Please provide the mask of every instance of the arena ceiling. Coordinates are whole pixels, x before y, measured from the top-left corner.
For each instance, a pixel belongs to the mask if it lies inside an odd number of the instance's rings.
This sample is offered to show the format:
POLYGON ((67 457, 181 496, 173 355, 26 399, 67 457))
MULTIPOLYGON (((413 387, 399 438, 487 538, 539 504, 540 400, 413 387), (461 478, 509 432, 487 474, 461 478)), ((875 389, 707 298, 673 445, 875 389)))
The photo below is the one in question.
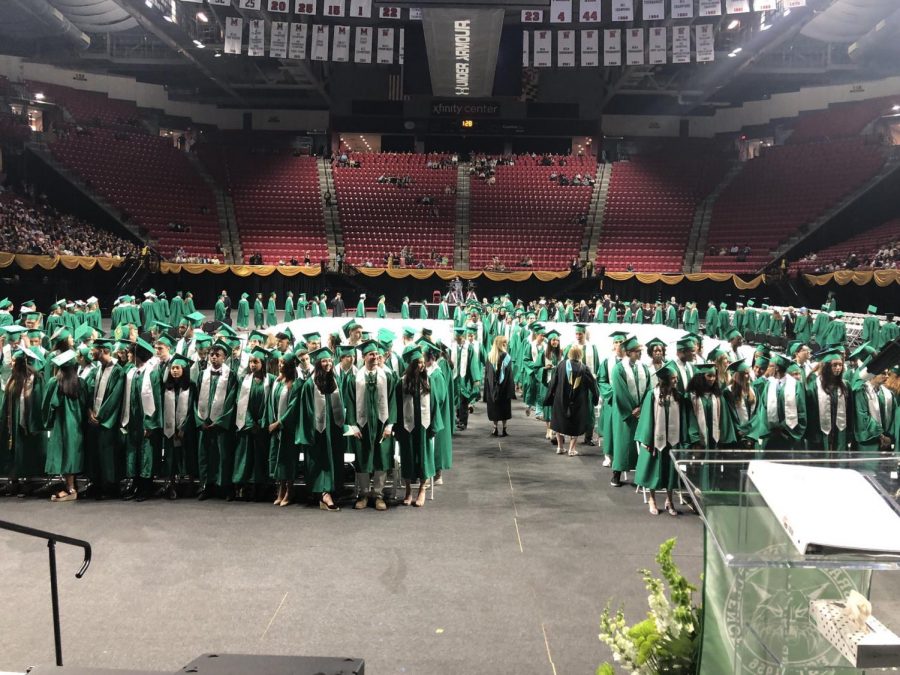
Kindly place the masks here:
MULTIPOLYGON (((232 16, 273 18, 267 13, 174 0, 6 0, 0 4, 0 51, 87 71, 126 75, 168 87, 171 96, 241 107, 331 108, 336 88, 345 97, 348 86, 334 87, 335 78, 357 78, 363 86, 373 71, 363 66, 267 58, 221 58, 224 24, 232 16)), ((601 91, 599 112, 683 113, 708 107, 728 105, 806 86, 873 79, 900 72, 900 6, 896 0, 808 0, 805 8, 765 13, 757 24, 759 13, 721 16, 716 26, 716 61, 710 64, 643 66, 580 69, 576 75, 589 89, 601 91)), ((523 6, 547 5, 549 0, 523 0, 516 5, 505 5, 505 26, 517 25, 523 6)), ((395 0, 389 4, 406 7, 424 3, 448 8, 465 3, 395 0)), ((386 85, 380 96, 386 101, 392 96, 386 85)), ((409 53, 407 61, 426 56, 409 53)), ((373 99, 371 86, 364 98, 373 99)))

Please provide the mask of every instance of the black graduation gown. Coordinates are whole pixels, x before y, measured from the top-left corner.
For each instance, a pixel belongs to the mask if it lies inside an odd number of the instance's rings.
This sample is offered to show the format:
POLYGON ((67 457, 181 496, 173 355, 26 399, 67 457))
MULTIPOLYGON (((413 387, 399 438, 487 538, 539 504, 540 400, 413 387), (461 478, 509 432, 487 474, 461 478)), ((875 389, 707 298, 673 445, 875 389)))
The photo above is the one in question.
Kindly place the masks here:
POLYGON ((486 406, 488 419, 493 422, 505 421, 511 419, 511 400, 515 399, 515 383, 511 367, 512 359, 505 353, 500 366, 496 370, 488 359, 485 365, 483 384, 483 396, 486 406), (501 374, 503 378, 503 383, 500 382, 501 374))
POLYGON ((599 399, 599 390, 597 382, 590 370, 580 362, 562 360, 556 368, 552 377, 544 405, 552 405, 551 428, 554 432, 568 436, 580 436, 590 428, 592 420, 592 409, 599 399), (570 364, 572 371, 572 384, 566 374, 566 364, 570 364))

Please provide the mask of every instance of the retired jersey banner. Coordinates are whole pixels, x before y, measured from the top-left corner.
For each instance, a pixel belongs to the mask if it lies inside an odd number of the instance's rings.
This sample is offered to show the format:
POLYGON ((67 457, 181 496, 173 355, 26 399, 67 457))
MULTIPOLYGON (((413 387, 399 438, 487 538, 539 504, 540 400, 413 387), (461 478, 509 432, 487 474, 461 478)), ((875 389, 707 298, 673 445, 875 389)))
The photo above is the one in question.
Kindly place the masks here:
POLYGON ((263 19, 250 19, 249 25, 248 56, 265 56, 265 23, 263 19))
POLYGON ((534 67, 551 67, 552 32, 548 30, 534 31, 534 67))
POLYGON ((648 40, 649 63, 655 65, 667 63, 667 29, 664 27, 653 27, 649 29, 648 40))
POLYGON ((622 63, 621 46, 621 31, 618 29, 604 29, 604 66, 620 66, 622 63))
POLYGON ((208 4, 211 6, 231 6, 231 0, 208 0, 208 4))
POLYGON ((372 0, 350 0, 350 11, 349 16, 352 18, 371 18, 372 8, 372 0))
POLYGON ((308 36, 308 24, 302 23, 291 23, 288 58, 298 60, 306 59, 306 48, 308 36))
POLYGON ((333 29, 334 33, 332 45, 332 61, 337 62, 349 62, 350 38, 351 30, 349 26, 335 25, 333 29))
POLYGON ((631 28, 625 30, 626 38, 626 65, 640 65, 644 64, 644 28, 631 28))
POLYGON ((695 30, 696 58, 697 62, 710 62, 714 60, 714 33, 712 24, 701 24, 695 26, 695 30))
POLYGON ((263 2, 266 0, 238 0, 238 4, 239 8, 243 9, 258 10, 262 9, 263 2))
POLYGON ((323 16, 335 18, 341 18, 345 16, 345 4, 344 0, 324 0, 323 12, 323 16))
POLYGON ((672 0, 671 5, 671 17, 676 19, 687 18, 693 18, 693 0, 672 0))
POLYGON ((368 64, 372 62, 372 40, 375 29, 372 27, 356 27, 355 32, 354 59, 355 63, 364 63, 368 64))
POLYGON ((305 15, 316 15, 316 4, 317 0, 296 0, 294 8, 295 13, 305 15))
POLYGON ((776 0, 754 0, 754 11, 772 11, 777 9, 777 5, 776 0))
POLYGON ((268 9, 270 12, 287 13, 290 11, 291 5, 291 0, 268 0, 268 9))
POLYGON ((690 44, 690 26, 674 26, 672 29, 672 63, 690 63, 690 57, 691 53, 690 44))
POLYGON ((572 23, 572 0, 551 0, 550 5, 550 23, 572 23))
POLYGON ((575 67, 575 31, 571 30, 563 30, 558 32, 557 37, 557 66, 562 67, 575 67))
POLYGON ((404 27, 399 29, 398 52, 398 62, 401 66, 404 64, 405 52, 405 31, 404 27))
POLYGON ((580 57, 580 66, 593 67, 599 66, 599 31, 594 29, 589 30, 584 30, 580 31, 581 52, 580 57))
POLYGON ((617 22, 629 22, 634 20, 634 13, 633 0, 613 0, 612 5, 612 21, 617 22))
POLYGON ((378 28, 377 49, 377 64, 393 64, 394 40, 394 28, 378 28))
POLYGON ((784 3, 785 8, 791 9, 805 7, 806 5, 806 0, 785 0, 785 5, 784 3))
POLYGON ((602 21, 601 5, 600 0, 580 0, 579 5, 579 13, 578 18, 581 23, 596 23, 602 21))
POLYGON ((530 67, 530 31, 523 31, 522 36, 522 67, 530 67))
POLYGON ((698 15, 702 17, 709 16, 720 16, 722 12, 721 0, 699 0, 698 9, 698 15))
POLYGON ((285 21, 273 21, 271 26, 270 47, 270 56, 273 58, 287 58, 287 51, 289 23, 285 21))
POLYGON ((665 0, 643 0, 642 5, 642 16, 644 21, 653 20, 661 20, 665 18, 665 0))
POLYGON ((226 17, 224 48, 224 53, 229 54, 241 54, 243 28, 243 19, 236 17, 226 17))
POLYGON ((329 27, 326 25, 319 25, 313 24, 312 29, 312 42, 310 56, 311 60, 320 61, 327 61, 329 49, 329 27))
POLYGON ((746 13, 750 11, 750 0, 725 0, 726 13, 733 14, 746 13))

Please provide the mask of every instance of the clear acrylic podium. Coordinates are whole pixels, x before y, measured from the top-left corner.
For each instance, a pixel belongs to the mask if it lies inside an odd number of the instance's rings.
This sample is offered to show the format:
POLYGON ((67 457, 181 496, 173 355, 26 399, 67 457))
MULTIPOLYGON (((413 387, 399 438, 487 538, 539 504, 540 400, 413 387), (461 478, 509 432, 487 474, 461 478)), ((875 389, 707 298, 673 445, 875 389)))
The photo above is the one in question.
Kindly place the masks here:
MULTIPOLYGON (((704 525, 703 630, 699 674, 716 675, 752 673, 760 675, 846 673, 860 673, 819 632, 809 613, 810 600, 841 600, 854 589, 869 599, 873 573, 900 573, 900 556, 851 553, 812 555, 799 553, 746 474, 750 460, 759 459, 823 467, 853 468, 872 477, 885 498, 896 503, 898 458, 890 455, 849 453, 842 456, 821 451, 723 450, 719 451, 671 450, 671 455, 685 490, 691 494, 704 525)), ((874 616, 879 615, 878 598, 872 598, 874 616)))

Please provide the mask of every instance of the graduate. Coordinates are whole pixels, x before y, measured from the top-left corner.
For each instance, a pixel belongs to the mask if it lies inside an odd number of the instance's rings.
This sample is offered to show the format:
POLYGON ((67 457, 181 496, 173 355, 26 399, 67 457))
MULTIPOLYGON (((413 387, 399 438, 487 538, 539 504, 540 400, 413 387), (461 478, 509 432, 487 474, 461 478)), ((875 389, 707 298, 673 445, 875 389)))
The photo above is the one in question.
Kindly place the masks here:
POLYGON ((526 406, 526 417, 530 415, 536 408, 539 402, 539 392, 537 388, 537 371, 544 368, 544 352, 546 348, 545 337, 545 328, 541 324, 533 323, 530 328, 532 339, 528 339, 527 335, 524 336, 522 363, 522 383, 523 395, 526 406))
POLYGON ((633 471, 636 466, 637 454, 634 437, 643 399, 649 389, 650 377, 649 370, 645 364, 639 362, 641 351, 641 345, 636 337, 631 336, 623 343, 622 348, 626 358, 620 361, 614 366, 612 376, 612 409, 611 413, 613 450, 612 455, 612 478, 610 484, 615 487, 621 487, 621 472, 633 471))
MULTIPOLYGON (((325 317, 327 316, 327 306, 326 297, 324 293, 320 296, 319 305, 319 310, 320 316, 325 317)), ((342 309, 340 316, 344 315, 342 309)))
POLYGON ((376 318, 386 318, 387 312, 386 314, 385 295, 380 295, 378 299, 376 310, 376 318))
POLYGON ((508 437, 507 424, 511 416, 511 401, 516 398, 515 384, 512 369, 512 358, 508 351, 509 339, 503 335, 499 335, 495 339, 485 364, 484 380, 484 397, 488 418, 493 424, 492 436, 508 437), (501 426, 498 433, 498 422, 501 426))
POLYGON ((0 327, 4 327, 15 323, 12 313, 13 303, 7 298, 3 298, 0 302, 0 327))
POLYGON ((383 494, 388 470, 393 469, 393 428, 396 417, 396 388, 400 378, 389 371, 378 367, 379 344, 374 341, 368 341, 359 348, 364 358, 364 367, 343 378, 345 385, 341 389, 346 412, 346 423, 355 443, 356 497, 354 509, 365 509, 373 500, 376 511, 386 511, 388 507, 383 494))
POLYGON ((305 292, 299 295, 295 317, 297 319, 302 319, 307 317, 307 304, 309 304, 309 315, 312 317, 327 316, 327 310, 323 309, 324 305, 324 301, 320 302, 319 296, 313 296, 312 300, 308 302, 305 292))
POLYGON ((238 303, 236 319, 236 327, 240 330, 249 330, 250 310, 248 298, 249 297, 247 293, 242 293, 238 303))
POLYGON ((200 376, 195 409, 195 420, 198 430, 197 454, 200 491, 196 497, 201 501, 211 498, 217 486, 221 491, 219 495, 229 501, 233 501, 232 479, 234 462, 234 439, 232 434, 237 389, 236 377, 226 362, 231 346, 219 339, 209 349, 208 366, 200 376))
POLYGON ((599 389, 592 372, 582 364, 583 353, 581 347, 574 344, 553 370, 544 403, 553 409, 549 414, 551 429, 556 434, 557 454, 567 454, 571 457, 581 454, 575 449, 578 438, 590 428, 592 421, 592 410, 599 397, 599 389), (569 437, 569 446, 567 452, 564 447, 565 437, 569 437))
POLYGON ((220 293, 214 306, 214 315, 215 321, 220 322, 225 322, 226 318, 226 313, 225 296, 220 293))
POLYGON ((859 451, 867 453, 889 452, 894 441, 896 406, 892 392, 884 384, 889 373, 885 371, 876 375, 869 375, 867 382, 859 377, 853 385, 852 393, 853 401, 853 427, 854 435, 859 451))
POLYGON ((685 305, 683 313, 682 321, 685 331, 693 333, 699 333, 700 331, 699 313, 695 302, 690 302, 685 305))
POLYGON ((189 290, 184 293, 184 314, 188 314, 193 313, 197 311, 194 304, 193 295, 189 290))
POLYGON ((843 311, 835 311, 831 313, 831 320, 824 335, 824 346, 828 347, 837 346, 842 346, 846 338, 846 333, 847 329, 845 323, 842 319, 843 315, 843 311))
POLYGON ((169 315, 168 322, 177 326, 182 318, 185 314, 184 301, 182 291, 177 291, 175 296, 170 300, 169 307, 169 315))
POLYGON ((44 475, 47 456, 47 437, 42 416, 42 408, 45 389, 44 366, 42 359, 34 352, 29 349, 13 351, 11 374, 0 395, 0 407, 2 411, 0 422, 0 446, 6 454, 0 461, 0 468, 10 479, 6 494, 13 495, 28 491, 27 481, 44 475))
POLYGON ((727 308, 727 304, 723 302, 719 305, 718 317, 717 315, 718 321, 717 335, 721 338, 728 334, 732 327, 731 316, 727 308))
POLYGON ((667 305, 665 323, 665 325, 671 328, 677 329, 678 327, 677 305, 673 297, 667 305))
POLYGON ((297 377, 297 360, 293 352, 281 353, 278 364, 279 372, 268 399, 266 419, 270 436, 268 463, 269 477, 276 481, 276 497, 273 504, 280 507, 291 505, 293 494, 293 484, 298 474, 299 452, 295 438, 298 419, 296 402, 301 385, 297 377))
POLYGON ((144 332, 149 332, 152 322, 161 317, 156 317, 155 304, 153 299, 155 296, 153 289, 144 293, 145 300, 141 303, 141 312, 142 324, 144 332))
POLYGON ((404 296, 402 300, 400 312, 401 319, 409 319, 409 300, 408 296, 404 296))
POLYGON ((652 318, 652 324, 657 325, 664 325, 664 316, 662 304, 661 302, 657 301, 652 318))
POLYGON ((827 305, 822 305, 820 310, 813 322, 812 327, 812 339, 818 347, 823 348, 826 346, 826 338, 831 320, 827 310, 827 305))
POLYGON ((735 440, 739 447, 746 448, 753 447, 755 441, 747 438, 758 402, 758 398, 755 389, 751 386, 750 365, 742 359, 728 365, 728 369, 731 376, 731 384, 724 389, 724 396, 732 422, 735 435, 735 440))
POLYGON ((432 440, 434 447, 435 470, 434 481, 435 485, 443 485, 443 471, 452 468, 452 428, 449 421, 453 418, 453 408, 449 382, 445 377, 439 361, 442 352, 439 346, 429 340, 423 338, 419 342, 422 349, 432 397, 444 423, 441 429, 436 431, 432 440))
POLYGON ((75 477, 84 470, 84 451, 83 423, 88 409, 88 392, 83 380, 77 374, 74 351, 70 350, 53 358, 53 362, 57 369, 56 374, 48 381, 42 408, 43 427, 49 429, 45 473, 52 476, 63 475, 66 487, 51 496, 51 501, 61 502, 77 500, 75 477))
MULTIPOLYGON (((719 387, 723 390, 728 385, 729 379, 729 374, 728 367, 731 361, 728 352, 717 346, 707 354, 706 359, 707 363, 712 365, 719 387)), ((695 370, 700 368, 698 365, 695 370)))
POLYGON ((305 318, 305 308, 304 308, 302 317, 296 317, 293 296, 293 291, 287 291, 284 308, 284 321, 287 322, 293 321, 297 318, 305 318))
MULTIPOLYGON (((714 364, 704 363, 696 366, 696 371, 689 384, 686 411, 689 422, 687 432, 687 439, 693 449, 712 450, 729 447, 736 441, 731 418, 722 391, 717 370, 714 364)), ((714 480, 714 469, 707 463, 701 470, 700 486, 704 491, 711 488, 714 480)))
POLYGON ((234 470, 232 480, 238 488, 237 498, 243 501, 255 501, 269 479, 268 464, 270 440, 267 422, 267 409, 270 392, 275 378, 266 372, 266 365, 270 352, 258 346, 252 349, 249 355, 247 371, 240 380, 236 403, 235 422, 236 440, 234 470))
POLYGON ((756 440, 758 449, 803 449, 807 425, 806 402, 806 390, 801 382, 789 375, 788 370, 792 367, 799 370, 798 366, 782 355, 773 354, 771 362, 772 375, 765 378, 757 392, 760 400, 747 437, 756 440))
POLYGON ((551 382, 557 367, 564 359, 560 345, 560 335, 558 331, 552 330, 546 333, 546 347, 543 354, 542 366, 534 371, 536 394, 536 400, 541 403, 541 418, 545 423, 545 436, 550 442, 558 447, 558 453, 562 446, 558 445, 551 423, 554 406, 552 402, 548 403, 547 398, 551 382))
POLYGON ((366 316, 365 300, 366 298, 365 294, 360 294, 356 309, 355 316, 357 318, 365 318, 366 316))
POLYGON ((278 322, 276 312, 277 312, 276 303, 276 294, 273 290, 270 294, 267 304, 265 321, 267 326, 270 327, 275 326, 278 322))
POLYGON ((124 376, 122 403, 118 422, 124 442, 124 475, 131 480, 131 485, 121 494, 124 500, 136 499, 142 501, 147 497, 152 486, 152 477, 160 473, 162 457, 162 441, 160 437, 161 378, 151 344, 139 337, 133 347, 134 367, 127 370, 124 376))
POLYGON ((264 307, 262 299, 262 293, 258 292, 255 300, 253 309, 254 323, 254 328, 259 330, 265 328, 265 316, 264 307))
POLYGON ((428 313, 427 301, 423 299, 420 304, 419 315, 419 320, 426 320, 429 318, 428 313))
POLYGON ((89 408, 87 413, 86 452, 86 472, 91 483, 91 492, 95 498, 102 499, 105 493, 111 493, 117 486, 122 477, 124 468, 121 453, 121 433, 119 428, 120 412, 124 394, 125 372, 112 356, 111 352, 112 342, 106 339, 97 339, 93 342, 97 350, 98 369, 94 378, 89 408))
POLYGON ((622 346, 628 336, 624 331, 614 331, 609 336, 612 342, 612 353, 607 356, 597 369, 597 379, 602 405, 600 413, 595 422, 595 430, 602 439, 604 456, 602 466, 607 467, 611 466, 613 454, 613 421, 614 411, 612 387, 614 368, 625 355, 622 346))
POLYGON ((197 439, 194 412, 196 404, 196 390, 190 376, 191 361, 184 356, 176 355, 169 362, 165 384, 161 389, 161 398, 160 402, 163 451, 167 481, 163 493, 166 498, 172 500, 177 499, 179 480, 183 478, 190 481, 191 476, 197 475, 197 461, 196 448, 197 439))
POLYGON ((635 471, 635 484, 646 489, 648 508, 651 515, 658 515, 659 511, 654 491, 666 490, 665 511, 671 516, 680 515, 674 505, 673 492, 678 486, 678 476, 670 454, 670 449, 684 447, 687 424, 685 418, 683 400, 677 390, 678 374, 673 362, 669 361, 661 368, 655 371, 656 384, 643 401, 635 434, 635 440, 638 445, 638 456, 635 471))
POLYGON ((471 402, 475 400, 478 392, 478 384, 483 377, 480 367, 480 361, 477 357, 475 343, 466 339, 466 330, 462 327, 454 329, 455 343, 452 347, 454 385, 458 400, 456 411, 456 429, 465 430, 468 424, 469 408, 471 402))
POLYGON ((833 452, 844 452, 848 450, 850 439, 850 426, 852 411, 850 390, 843 378, 844 371, 843 350, 839 348, 834 348, 818 355, 819 369, 806 379, 808 427, 806 436, 808 449, 821 449, 833 452))

